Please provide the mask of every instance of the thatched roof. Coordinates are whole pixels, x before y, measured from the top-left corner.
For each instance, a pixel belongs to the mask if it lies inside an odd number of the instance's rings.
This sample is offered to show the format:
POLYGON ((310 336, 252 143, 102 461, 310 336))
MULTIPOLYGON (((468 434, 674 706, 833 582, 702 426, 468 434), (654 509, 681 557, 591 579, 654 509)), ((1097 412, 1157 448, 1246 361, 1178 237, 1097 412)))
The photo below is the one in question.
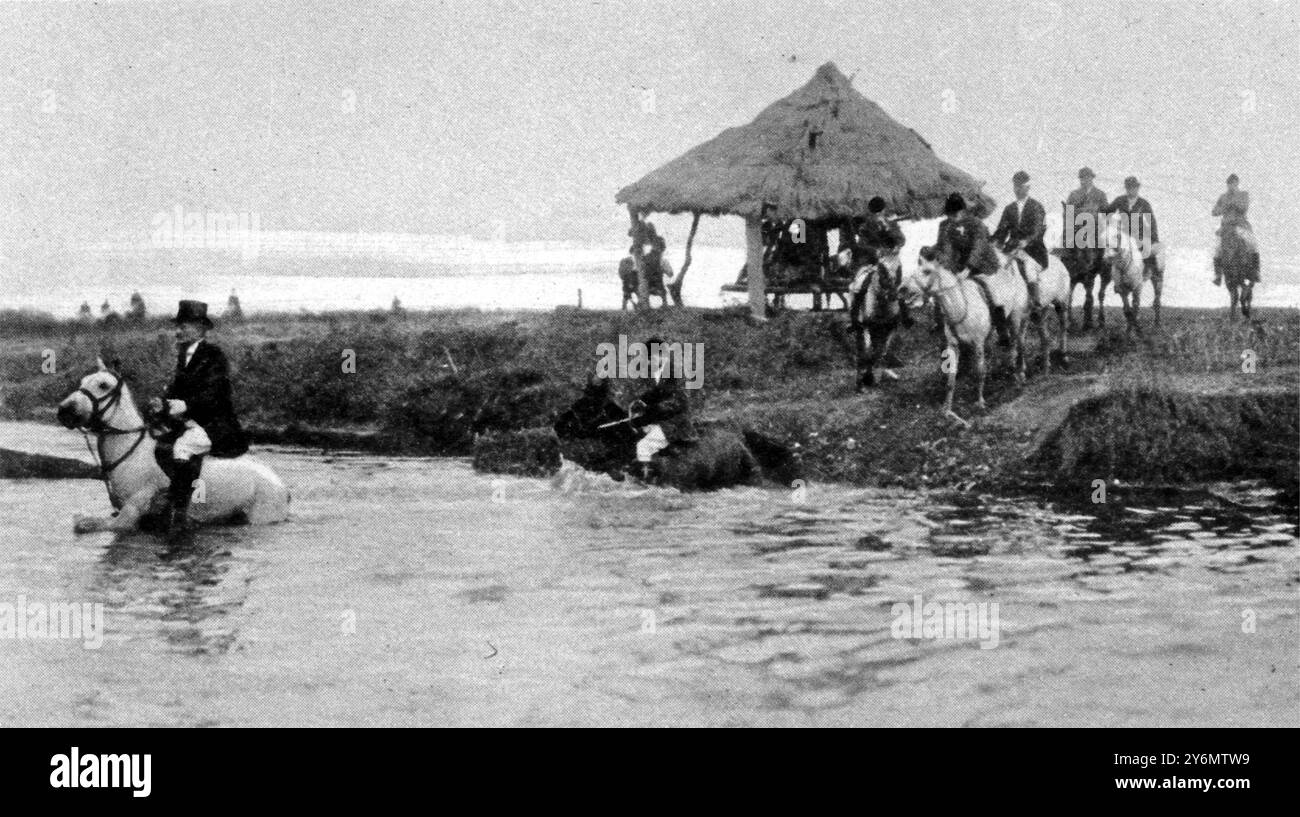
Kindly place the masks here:
POLYGON ((669 213, 698 212, 715 215, 758 216, 763 202, 777 205, 776 218, 840 218, 866 213, 868 199, 879 194, 894 212, 907 217, 923 218, 941 215, 945 198, 954 191, 962 193, 972 206, 978 199, 990 213, 994 202, 981 194, 982 182, 938 158, 928 143, 858 92, 832 62, 821 65, 809 83, 765 109, 747 126, 730 128, 616 193, 616 200, 636 210, 669 213))

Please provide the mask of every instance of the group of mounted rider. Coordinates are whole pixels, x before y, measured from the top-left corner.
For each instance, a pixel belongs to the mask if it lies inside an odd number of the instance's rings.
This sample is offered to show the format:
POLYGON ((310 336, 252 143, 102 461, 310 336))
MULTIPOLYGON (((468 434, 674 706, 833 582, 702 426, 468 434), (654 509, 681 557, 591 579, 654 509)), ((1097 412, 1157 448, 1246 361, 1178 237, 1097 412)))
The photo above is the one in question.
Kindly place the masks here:
MULTIPOLYGON (((845 262, 855 270, 850 314, 857 342, 860 387, 874 385, 876 364, 886 360, 894 329, 910 323, 909 305, 928 300, 935 304, 935 331, 943 336, 943 350, 951 357, 946 410, 950 411, 959 346, 971 349, 974 354, 982 404, 984 338, 995 329, 1004 346, 1011 347, 1018 377, 1024 378, 1022 332, 1032 319, 1037 319, 1045 371, 1052 365, 1045 320, 1048 310, 1056 311, 1059 327, 1057 350, 1064 357, 1071 295, 1076 285, 1085 286, 1084 329, 1092 325, 1093 283, 1099 280, 1098 299, 1111 282, 1123 301, 1128 331, 1142 332, 1136 320, 1140 293, 1146 280, 1153 284, 1155 320, 1158 326, 1165 264, 1154 211, 1135 176, 1125 179, 1125 194, 1111 200, 1094 185, 1094 172, 1085 166, 1078 172, 1079 186, 1065 198, 1062 248, 1050 253, 1045 243, 1047 210, 1029 194, 1030 176, 1021 170, 1011 178, 1015 198, 1004 208, 992 233, 959 193, 948 196, 934 246, 921 249, 916 280, 904 282, 898 256, 904 240, 894 221, 884 214, 884 201, 873 198, 867 215, 849 235, 845 262)), ((1245 315, 1249 314, 1249 291, 1258 280, 1259 260, 1246 215, 1250 201, 1233 174, 1212 213, 1222 218, 1215 258, 1215 285, 1227 278, 1235 309, 1239 289, 1245 315)))

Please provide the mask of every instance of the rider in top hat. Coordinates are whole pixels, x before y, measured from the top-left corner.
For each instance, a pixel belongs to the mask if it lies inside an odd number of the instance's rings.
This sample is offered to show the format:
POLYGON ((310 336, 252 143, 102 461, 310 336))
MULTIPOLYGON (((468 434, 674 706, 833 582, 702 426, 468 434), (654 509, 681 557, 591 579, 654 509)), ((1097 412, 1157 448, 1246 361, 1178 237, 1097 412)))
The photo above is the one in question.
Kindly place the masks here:
POLYGON ((1043 240, 1046 228, 1045 211, 1041 203, 1029 196, 1030 177, 1027 172, 1021 170, 1012 175, 1013 189, 1016 198, 1004 208, 998 224, 991 237, 992 241, 1005 247, 1008 252, 1022 248, 1042 268, 1046 268, 1048 263, 1048 253, 1043 240))
POLYGON ((237 457, 248 451, 248 441, 235 415, 229 379, 229 367, 224 352, 205 338, 213 324, 207 314, 207 303, 182 299, 175 319, 178 356, 174 378, 163 398, 153 398, 148 405, 154 420, 171 428, 176 436, 168 454, 166 444, 159 444, 158 460, 171 479, 169 494, 173 526, 185 527, 193 484, 199 477, 203 457, 208 454, 217 457, 237 457))

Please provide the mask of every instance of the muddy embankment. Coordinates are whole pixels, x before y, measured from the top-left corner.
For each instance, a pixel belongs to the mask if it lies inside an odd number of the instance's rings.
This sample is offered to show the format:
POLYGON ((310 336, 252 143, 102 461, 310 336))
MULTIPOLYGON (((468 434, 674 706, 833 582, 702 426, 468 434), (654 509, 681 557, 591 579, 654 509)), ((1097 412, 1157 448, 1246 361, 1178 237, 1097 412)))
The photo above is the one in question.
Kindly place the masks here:
MULTIPOLYGON (((789 313, 757 326, 737 311, 659 310, 646 314, 565 310, 548 313, 457 312, 262 315, 219 328, 213 336, 232 360, 237 404, 256 442, 412 455, 471 456, 484 471, 544 475, 559 467, 558 447, 548 427, 577 395, 601 344, 658 335, 668 340, 704 344, 704 388, 690 393, 702 425, 744 440, 766 480, 784 485, 797 478, 865 485, 975 489, 1021 487, 1086 492, 1096 479, 1154 486, 1191 486, 1226 480, 1263 479, 1294 494, 1300 420, 1300 314, 1289 310, 1261 310, 1252 324, 1226 321, 1224 311, 1165 309, 1163 328, 1126 340, 1115 312, 1107 329, 1071 336, 1068 368, 1045 375, 1034 370, 1023 388, 997 365, 987 385, 988 411, 974 412, 972 389, 964 371, 956 405, 971 426, 952 424, 938 413, 944 384, 938 370, 939 341, 920 322, 895 342, 899 380, 860 395, 853 390, 852 342, 843 313, 789 313)), ((102 328, 0 312, 0 418, 52 420, 54 406, 92 366, 97 353, 119 362, 137 396, 148 396, 164 389, 175 354, 164 321, 102 328)), ((614 397, 626 405, 644 384, 631 380, 617 382, 614 397)))

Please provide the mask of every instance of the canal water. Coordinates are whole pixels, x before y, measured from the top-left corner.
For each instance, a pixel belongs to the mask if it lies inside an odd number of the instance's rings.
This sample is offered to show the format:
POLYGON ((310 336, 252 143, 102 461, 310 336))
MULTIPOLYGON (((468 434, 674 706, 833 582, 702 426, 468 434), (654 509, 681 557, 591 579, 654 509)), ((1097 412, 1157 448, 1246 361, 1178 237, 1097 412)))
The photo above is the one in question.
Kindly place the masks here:
MULTIPOLYGON (((461 459, 382 459, 275 449, 259 454, 293 487, 293 515, 284 525, 203 530, 183 549, 150 535, 72 534, 72 514, 107 510, 103 487, 94 481, 0 480, 0 627, 5 604, 103 604, 102 644, 88 649, 85 640, 0 637, 0 725, 155 726, 352 725, 1252 725, 1300 725, 1297 527, 1294 514, 1254 506, 1248 491, 1239 503, 1059 507, 1040 500, 878 490, 811 484, 797 490, 741 489, 689 496, 663 489, 635 490, 592 477, 551 481, 478 475, 461 459), (950 602, 984 627, 945 627, 941 606, 950 602)), ((76 452, 78 436, 49 426, 0 422, 0 445, 39 438, 55 451, 76 452)))

